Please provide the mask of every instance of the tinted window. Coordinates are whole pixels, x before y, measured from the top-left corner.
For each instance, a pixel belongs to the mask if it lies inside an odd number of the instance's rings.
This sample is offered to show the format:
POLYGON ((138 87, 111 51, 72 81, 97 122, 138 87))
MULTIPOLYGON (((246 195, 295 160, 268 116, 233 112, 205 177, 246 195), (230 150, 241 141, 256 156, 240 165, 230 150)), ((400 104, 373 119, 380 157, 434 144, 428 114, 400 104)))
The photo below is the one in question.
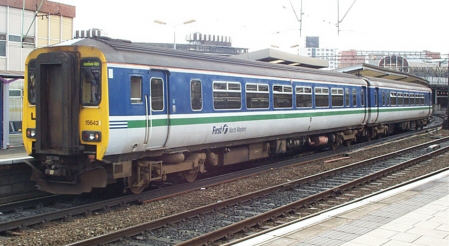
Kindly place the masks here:
POLYGON ((329 89, 325 87, 316 87, 315 90, 315 103, 316 107, 329 107, 329 89))
POLYGON ((221 82, 215 81, 213 84, 213 91, 214 109, 241 109, 241 87, 240 83, 236 82, 221 82))
POLYGON ((300 107, 304 108, 308 107, 312 107, 312 88, 310 87, 296 87, 296 107, 300 107))
POLYGON ((192 80, 190 85, 190 89, 191 105, 192 110, 201 110, 202 108, 202 94, 201 81, 199 80, 192 80))
POLYGON ((9 89, 9 96, 12 97, 21 97, 22 95, 22 91, 19 89, 9 89))
POLYGON ((28 100, 30 104, 35 105, 36 103, 36 97, 37 87, 36 83, 35 60, 31 60, 28 65, 28 84, 27 82, 28 90, 28 100))
POLYGON ((332 106, 335 107, 342 107, 344 102, 343 101, 343 89, 341 88, 333 88, 331 89, 332 99, 332 106))
POLYGON ((364 106, 365 104, 365 91, 362 87, 361 91, 360 96, 361 94, 361 105, 364 106))
POLYGON ((274 107, 277 108, 291 108, 292 106, 292 87, 289 85, 274 85, 273 88, 273 95, 274 107))
POLYGON ((349 88, 345 88, 345 106, 348 107, 350 106, 350 92, 349 88))
POLYGON ((163 80, 160 78, 152 78, 151 81, 151 106, 152 110, 163 110, 164 108, 164 100, 163 93, 164 95, 163 84, 163 80))
POLYGON ((396 106, 397 104, 397 99, 396 94, 395 92, 391 92, 390 95, 390 101, 392 106, 396 106))
POLYGON ((268 85, 262 84, 246 84, 246 102, 247 108, 268 108, 269 106, 269 96, 268 85))
POLYGON ((81 61, 81 68, 80 70, 81 74, 80 79, 81 77, 81 101, 82 105, 87 106, 95 106, 100 103, 101 95, 101 68, 100 64, 101 64, 99 60, 94 58, 88 58, 81 61))
POLYGON ((6 56, 6 41, 4 41, 0 40, 0 56, 6 56))
POLYGON ((353 107, 357 107, 357 93, 356 89, 352 89, 352 103, 353 107))
POLYGON ((378 96, 377 93, 378 95, 377 91, 374 91, 374 106, 377 106, 378 102, 378 96))
POLYGON ((131 103, 141 103, 142 101, 142 77, 138 76, 131 76, 130 82, 131 92, 130 90, 131 96, 130 94, 131 103))

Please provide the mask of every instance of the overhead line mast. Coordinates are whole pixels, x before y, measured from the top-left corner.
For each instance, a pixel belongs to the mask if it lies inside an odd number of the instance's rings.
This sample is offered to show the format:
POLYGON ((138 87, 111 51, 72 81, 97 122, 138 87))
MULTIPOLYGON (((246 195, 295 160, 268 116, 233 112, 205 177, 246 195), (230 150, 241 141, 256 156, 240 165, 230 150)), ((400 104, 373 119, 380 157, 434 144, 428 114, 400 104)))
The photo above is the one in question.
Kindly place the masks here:
POLYGON ((354 5, 357 0, 353 0, 352 4, 349 7, 346 11, 342 18, 340 20, 339 14, 340 16, 339 5, 340 0, 337 0, 337 33, 339 37, 340 29, 340 25, 343 21, 347 15, 354 5))

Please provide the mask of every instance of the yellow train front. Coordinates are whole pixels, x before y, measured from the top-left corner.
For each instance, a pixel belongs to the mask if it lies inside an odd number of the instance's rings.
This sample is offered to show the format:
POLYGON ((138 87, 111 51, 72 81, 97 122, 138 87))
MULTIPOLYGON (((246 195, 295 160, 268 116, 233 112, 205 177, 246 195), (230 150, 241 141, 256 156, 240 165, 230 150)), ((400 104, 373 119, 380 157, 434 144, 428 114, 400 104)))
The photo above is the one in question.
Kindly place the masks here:
POLYGON ((36 162, 31 165, 33 169, 33 177, 40 189, 53 193, 75 194, 89 191, 94 187, 105 187, 107 180, 107 173, 98 161, 103 158, 108 140, 109 123, 108 118, 107 78, 105 57, 102 52, 95 48, 84 46, 59 46, 37 49, 30 54, 26 61, 24 92, 23 123, 23 135, 24 145, 27 153, 35 157, 36 162))

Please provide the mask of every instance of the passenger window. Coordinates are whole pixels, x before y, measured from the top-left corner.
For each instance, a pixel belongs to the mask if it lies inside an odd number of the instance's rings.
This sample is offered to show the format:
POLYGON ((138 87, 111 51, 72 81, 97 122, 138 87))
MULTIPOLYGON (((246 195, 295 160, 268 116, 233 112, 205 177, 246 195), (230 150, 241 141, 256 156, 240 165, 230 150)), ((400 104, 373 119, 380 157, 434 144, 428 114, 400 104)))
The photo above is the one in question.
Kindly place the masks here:
POLYGON ((345 105, 346 107, 350 107, 350 92, 349 88, 345 88, 345 105))
POLYGON ((236 82, 213 81, 213 91, 214 109, 241 109, 241 87, 240 83, 236 82))
POLYGON ((246 84, 246 104, 247 108, 261 109, 268 108, 269 106, 269 92, 268 85, 264 84, 246 84))
POLYGON ((130 83, 131 89, 131 96, 130 94, 131 103, 134 104, 142 103, 142 77, 138 76, 131 76, 131 85, 130 83))
POLYGON ((374 106, 377 106, 378 104, 378 95, 377 91, 374 91, 374 106))
POLYGON ((403 105, 403 94, 401 93, 397 93, 397 105, 399 106, 403 105))
POLYGON ((329 89, 325 87, 315 87, 315 103, 316 107, 329 107, 329 89))
POLYGON ((81 61, 80 71, 81 75, 81 104, 84 106, 96 106, 100 103, 101 95, 101 71, 100 60, 93 58, 88 58, 81 61))
POLYGON ((163 80, 160 78, 151 78, 151 106, 152 110, 160 111, 164 109, 164 96, 163 98, 164 93, 163 84, 163 80))
POLYGON ((357 93, 356 89, 352 89, 352 103, 353 107, 357 107, 357 93))
POLYGON ((202 92, 201 81, 199 80, 192 80, 190 86, 190 90, 191 106, 192 110, 201 110, 202 108, 202 100, 203 102, 202 96, 202 92))
POLYGON ((274 85, 273 88, 273 92, 274 108, 291 108, 292 106, 292 86, 288 85, 274 85))
POLYGON ((395 92, 391 92, 390 95, 391 104, 392 106, 396 106, 397 104, 397 99, 396 94, 395 92))
POLYGON ((332 102, 332 106, 335 107, 342 107, 344 102, 343 101, 343 89, 341 88, 332 88, 331 90, 332 102))
POLYGON ((365 92, 363 88, 362 87, 360 95, 361 97, 361 106, 365 106, 365 93, 363 92, 365 92))
POLYGON ((310 87, 304 87, 300 86, 302 87, 296 87, 296 107, 303 108, 311 108, 312 106, 312 88, 310 87))

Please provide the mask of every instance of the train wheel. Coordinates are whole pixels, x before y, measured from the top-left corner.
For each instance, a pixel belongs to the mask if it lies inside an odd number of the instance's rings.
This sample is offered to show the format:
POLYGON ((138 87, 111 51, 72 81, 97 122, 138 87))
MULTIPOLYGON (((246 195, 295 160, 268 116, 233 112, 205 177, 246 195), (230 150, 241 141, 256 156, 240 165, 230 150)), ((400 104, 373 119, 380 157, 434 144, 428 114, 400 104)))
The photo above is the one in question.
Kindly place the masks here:
POLYGON ((129 187, 129 190, 134 194, 139 194, 145 190, 145 187, 146 189, 148 185, 144 185, 140 186, 133 186, 129 187))
POLYGON ((189 183, 191 183, 195 181, 197 177, 199 172, 199 168, 197 167, 189 171, 184 172, 183 175, 184 179, 189 183))
POLYGON ((149 181, 141 175, 143 174, 138 170, 140 168, 136 165, 133 165, 133 169, 132 174, 128 179, 128 190, 134 194, 139 194, 147 188, 149 184, 149 181), (140 179, 139 177, 140 175, 140 179))
POLYGON ((338 135, 335 137, 335 141, 331 144, 332 151, 333 150, 335 151, 343 142, 342 137, 338 135))

